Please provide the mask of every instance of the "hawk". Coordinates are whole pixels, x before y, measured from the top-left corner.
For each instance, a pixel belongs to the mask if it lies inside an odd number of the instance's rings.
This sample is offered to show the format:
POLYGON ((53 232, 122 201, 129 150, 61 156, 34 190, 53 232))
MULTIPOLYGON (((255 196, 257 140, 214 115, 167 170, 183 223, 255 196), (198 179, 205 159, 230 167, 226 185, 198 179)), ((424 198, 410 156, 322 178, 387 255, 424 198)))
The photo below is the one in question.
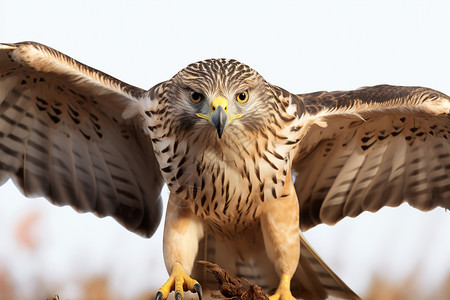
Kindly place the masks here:
POLYGON ((358 298, 327 266, 308 244, 300 232, 321 223, 333 224, 347 216, 354 217, 364 211, 376 211, 385 206, 397 206, 404 202, 424 211, 439 206, 450 209, 450 97, 428 88, 380 85, 351 91, 321 92, 296 95, 269 83, 250 67, 232 59, 211 59, 191 64, 172 77, 147 91, 127 84, 41 44, 25 42, 0 45, 0 184, 11 178, 26 196, 44 196, 57 205, 69 205, 82 212, 90 211, 100 216, 111 216, 131 231, 150 237, 160 223, 162 207, 160 191, 165 182, 170 191, 165 222, 163 250, 169 279, 158 291, 155 299, 166 299, 171 291, 175 291, 175 299, 182 299, 186 290, 201 294, 201 285, 209 284, 195 261, 200 258, 216 262, 234 274, 252 279, 273 293, 270 299, 324 298, 330 295, 346 298, 358 298))

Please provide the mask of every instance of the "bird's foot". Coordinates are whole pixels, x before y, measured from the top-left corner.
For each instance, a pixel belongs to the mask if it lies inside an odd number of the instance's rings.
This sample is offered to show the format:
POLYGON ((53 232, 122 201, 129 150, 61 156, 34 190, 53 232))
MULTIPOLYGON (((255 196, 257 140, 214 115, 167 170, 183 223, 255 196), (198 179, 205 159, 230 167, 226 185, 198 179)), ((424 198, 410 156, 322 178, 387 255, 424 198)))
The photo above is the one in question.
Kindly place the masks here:
POLYGON ((190 291, 198 294, 199 300, 202 300, 202 290, 200 284, 195 280, 189 277, 184 270, 180 263, 175 263, 171 274, 169 278, 166 282, 158 291, 155 297, 155 300, 163 300, 167 299, 171 291, 175 291, 175 300, 182 300, 184 296, 184 291, 190 291))
POLYGON ((279 286, 274 294, 270 296, 269 297, 270 300, 295 300, 296 298, 292 296, 292 294, 290 290, 290 276, 286 275, 282 275, 279 286))

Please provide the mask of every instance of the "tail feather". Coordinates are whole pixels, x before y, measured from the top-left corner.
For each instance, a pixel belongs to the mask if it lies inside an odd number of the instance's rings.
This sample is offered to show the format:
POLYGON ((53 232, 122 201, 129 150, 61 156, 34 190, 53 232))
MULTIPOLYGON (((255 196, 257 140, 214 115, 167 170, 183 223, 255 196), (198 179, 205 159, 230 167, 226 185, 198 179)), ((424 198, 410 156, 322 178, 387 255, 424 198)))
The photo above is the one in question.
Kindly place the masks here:
MULTIPOLYGON (((301 254, 299 264, 291 282, 291 289, 293 294, 296 298, 309 299, 325 299, 330 296, 346 299, 360 299, 325 263, 309 244, 300 232, 301 254)), ((279 277, 276 275, 274 267, 265 254, 265 251, 256 254, 256 258, 251 262, 244 262, 231 251, 218 242, 212 234, 206 234, 199 246, 199 250, 197 256, 197 260, 203 260, 215 263, 228 271, 228 273, 234 276, 246 278, 250 283, 260 285, 268 294, 272 293, 277 287, 279 283, 279 277)), ((191 276, 200 282, 204 290, 217 290, 218 284, 216 280, 212 274, 207 272, 202 264, 196 264, 191 276)))
POLYGON ((344 299, 360 299, 325 263, 309 244, 300 232, 301 255, 298 267, 293 277, 291 284, 292 291, 295 297, 299 297, 307 299, 324 299, 328 296, 332 296, 344 299))

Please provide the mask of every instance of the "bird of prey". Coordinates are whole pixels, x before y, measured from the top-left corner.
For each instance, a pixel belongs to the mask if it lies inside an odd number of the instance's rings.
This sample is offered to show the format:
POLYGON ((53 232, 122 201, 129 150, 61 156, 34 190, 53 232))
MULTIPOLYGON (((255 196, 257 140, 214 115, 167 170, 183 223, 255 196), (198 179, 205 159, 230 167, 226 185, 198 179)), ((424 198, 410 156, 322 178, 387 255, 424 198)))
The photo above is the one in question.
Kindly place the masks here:
POLYGON ((169 279, 158 291, 155 299, 166 299, 173 290, 177 299, 182 299, 186 290, 201 294, 201 284, 208 284, 195 262, 199 258, 216 262, 233 274, 253 279, 271 293, 270 299, 288 300, 297 297, 320 299, 332 295, 345 298, 358 298, 326 265, 303 238, 301 231, 322 223, 333 224, 347 216, 354 217, 364 211, 376 211, 385 206, 397 206, 404 202, 424 211, 440 206, 450 210, 450 97, 428 88, 380 85, 347 91, 293 94, 268 82, 252 68, 233 59, 211 59, 191 64, 172 77, 147 91, 127 84, 41 44, 30 42, 0 45, 0 184, 11 178, 26 196, 44 196, 57 205, 69 205, 82 212, 90 211, 100 216, 112 216, 129 230, 150 237, 160 223, 162 207, 160 191, 165 182, 170 191, 165 222, 163 250, 169 279))

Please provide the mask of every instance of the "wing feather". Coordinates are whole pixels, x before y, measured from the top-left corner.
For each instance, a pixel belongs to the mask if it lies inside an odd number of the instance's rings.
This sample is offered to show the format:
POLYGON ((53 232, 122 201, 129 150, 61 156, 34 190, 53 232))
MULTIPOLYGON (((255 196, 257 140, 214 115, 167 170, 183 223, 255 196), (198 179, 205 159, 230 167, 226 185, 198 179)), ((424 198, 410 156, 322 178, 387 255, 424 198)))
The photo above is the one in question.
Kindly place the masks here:
POLYGON ((450 209, 450 100, 448 96, 433 90, 419 87, 399 87, 383 85, 346 92, 321 92, 291 97, 306 111, 301 117, 304 126, 297 133, 300 139, 292 166, 296 173, 295 185, 300 203, 301 225, 303 230, 321 223, 333 224, 346 216, 354 217, 364 211, 376 211, 385 206, 397 206, 404 202, 422 210, 429 210, 439 206, 450 209))
POLYGON ((0 184, 11 177, 26 196, 44 196, 54 203, 60 205, 70 205, 79 211, 95 213, 100 216, 112 216, 129 229, 147 236, 152 235, 159 223, 162 211, 161 207, 160 192, 163 183, 158 164, 154 155, 150 138, 143 129, 143 118, 138 114, 140 101, 146 97, 146 92, 116 79, 106 74, 82 64, 71 58, 46 46, 31 42, 14 44, 0 44, 0 184))

